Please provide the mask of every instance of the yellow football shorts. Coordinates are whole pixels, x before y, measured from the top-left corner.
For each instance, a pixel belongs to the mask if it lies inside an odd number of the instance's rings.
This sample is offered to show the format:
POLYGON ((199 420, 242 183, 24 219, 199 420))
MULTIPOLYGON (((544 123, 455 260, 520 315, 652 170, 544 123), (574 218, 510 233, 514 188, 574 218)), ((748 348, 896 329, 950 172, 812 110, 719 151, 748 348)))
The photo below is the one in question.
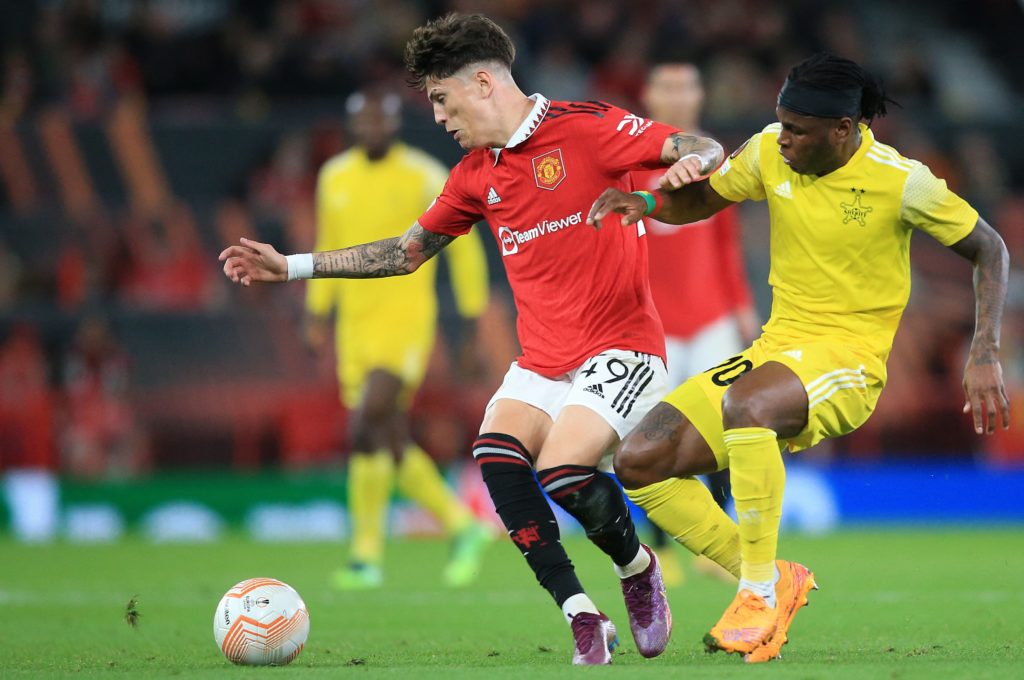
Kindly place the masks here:
POLYGON ((398 377, 404 383, 399 404, 405 408, 410 404, 413 396, 423 381, 435 339, 436 324, 408 319, 401 321, 396 320, 392 323, 367 322, 357 323, 340 320, 336 330, 338 366, 337 372, 341 387, 342 401, 348 409, 355 409, 362 402, 367 376, 374 370, 384 370, 398 377))
POLYGON ((663 399, 681 411, 709 444, 718 462, 719 470, 729 466, 723 437, 722 402, 724 394, 729 385, 745 373, 769 361, 775 361, 788 367, 799 377, 808 394, 808 423, 796 437, 779 441, 793 452, 808 448, 824 439, 848 434, 864 423, 873 411, 885 382, 885 366, 883 361, 871 353, 834 342, 815 341, 778 343, 766 341, 762 336, 747 350, 689 379, 663 399))

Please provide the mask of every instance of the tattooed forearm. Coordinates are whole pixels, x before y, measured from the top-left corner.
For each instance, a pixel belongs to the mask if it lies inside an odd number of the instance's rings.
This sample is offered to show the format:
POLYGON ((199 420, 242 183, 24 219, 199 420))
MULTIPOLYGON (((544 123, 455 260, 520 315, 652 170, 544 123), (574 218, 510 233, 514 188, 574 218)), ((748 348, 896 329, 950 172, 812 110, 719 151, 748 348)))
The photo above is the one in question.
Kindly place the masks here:
POLYGON ((454 237, 433 233, 416 223, 402 236, 382 240, 338 250, 314 253, 314 278, 373 278, 403 275, 411 273, 451 242, 454 237))
POLYGON ((701 164, 700 168, 702 174, 709 174, 724 160, 724 151, 721 145, 713 139, 681 133, 674 133, 668 137, 669 143, 663 151, 662 161, 667 164, 671 164, 688 155, 695 155, 699 157, 701 164))
POLYGON ((410 273, 407 255, 399 246, 400 237, 395 237, 339 250, 314 253, 314 278, 367 278, 393 276, 410 273))
POLYGON ((418 266, 435 255, 455 239, 453 237, 428 231, 417 223, 401 238, 410 259, 418 266))
POLYGON ((974 284, 976 300, 976 325, 973 344, 977 350, 977 362, 997 362, 1001 328, 1001 323, 1007 290, 1008 262, 1008 253, 1001 239, 993 233, 994 239, 990 246, 982 249, 974 269, 974 284))
POLYGON ((971 353, 975 363, 998 363, 1001 323, 1005 303, 1009 265, 1008 252, 1000 236, 984 220, 980 220, 970 235, 953 245, 952 249, 962 256, 972 261, 974 265, 974 285, 976 301, 976 324, 971 353))

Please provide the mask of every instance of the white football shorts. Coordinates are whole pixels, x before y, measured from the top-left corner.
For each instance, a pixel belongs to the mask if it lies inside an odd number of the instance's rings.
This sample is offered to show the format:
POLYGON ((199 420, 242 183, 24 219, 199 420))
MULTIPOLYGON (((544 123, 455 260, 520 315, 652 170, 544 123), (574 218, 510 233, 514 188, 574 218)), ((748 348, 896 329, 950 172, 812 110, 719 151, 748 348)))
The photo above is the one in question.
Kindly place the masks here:
POLYGON ((600 415, 615 431, 621 439, 637 425, 645 414, 667 394, 669 388, 665 365, 660 357, 629 350, 610 349, 588 359, 578 368, 555 378, 549 378, 519 366, 517 362, 513 362, 502 383, 487 405, 488 411, 498 399, 512 399, 521 401, 544 411, 555 421, 563 408, 569 405, 585 406, 600 415))

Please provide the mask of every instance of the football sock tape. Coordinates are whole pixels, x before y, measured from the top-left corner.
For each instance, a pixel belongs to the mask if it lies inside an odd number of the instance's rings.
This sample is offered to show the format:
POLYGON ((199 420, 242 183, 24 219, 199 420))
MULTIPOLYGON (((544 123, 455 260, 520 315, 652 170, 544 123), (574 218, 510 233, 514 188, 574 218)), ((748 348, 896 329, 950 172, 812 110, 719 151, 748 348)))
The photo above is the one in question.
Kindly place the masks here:
POLYGON ((640 550, 639 541, 621 489, 611 477, 592 466, 562 465, 538 472, 538 478, 551 499, 577 520, 583 526, 589 539, 612 559, 615 564, 621 567, 630 564, 637 556, 640 550))

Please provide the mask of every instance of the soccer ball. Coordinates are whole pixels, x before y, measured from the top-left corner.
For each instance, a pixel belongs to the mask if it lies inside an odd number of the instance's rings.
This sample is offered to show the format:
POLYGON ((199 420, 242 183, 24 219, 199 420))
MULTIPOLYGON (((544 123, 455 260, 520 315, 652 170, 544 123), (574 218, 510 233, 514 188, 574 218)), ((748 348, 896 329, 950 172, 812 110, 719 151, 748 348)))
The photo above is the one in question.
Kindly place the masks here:
POLYGON ((215 611, 213 626, 215 641, 225 656, 234 663, 245 665, 286 665, 301 652, 309 634, 309 618, 305 603, 294 589, 279 580, 268 578, 252 578, 234 585, 222 598, 215 611))

